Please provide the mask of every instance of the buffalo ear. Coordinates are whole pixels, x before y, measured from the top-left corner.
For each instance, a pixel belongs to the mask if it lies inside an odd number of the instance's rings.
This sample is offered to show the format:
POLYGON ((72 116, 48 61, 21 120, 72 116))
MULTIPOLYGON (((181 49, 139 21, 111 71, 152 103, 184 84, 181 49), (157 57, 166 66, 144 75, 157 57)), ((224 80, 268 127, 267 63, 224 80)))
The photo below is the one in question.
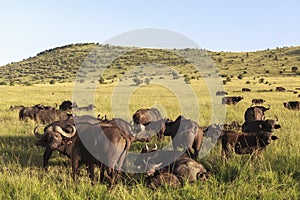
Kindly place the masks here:
POLYGON ((271 138, 273 140, 277 140, 279 138, 276 136, 272 135, 271 138))
POLYGON ((277 129, 281 128, 281 125, 277 124, 276 125, 275 123, 274 128, 277 129))

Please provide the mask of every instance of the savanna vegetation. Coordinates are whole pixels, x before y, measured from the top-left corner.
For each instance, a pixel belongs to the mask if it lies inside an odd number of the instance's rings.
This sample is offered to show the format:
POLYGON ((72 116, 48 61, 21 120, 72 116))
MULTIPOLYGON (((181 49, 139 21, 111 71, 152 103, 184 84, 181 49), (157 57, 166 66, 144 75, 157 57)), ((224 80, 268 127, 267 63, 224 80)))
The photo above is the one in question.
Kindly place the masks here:
MULTIPOLYGON (((256 160, 249 155, 233 155, 231 159, 226 160, 222 157, 220 145, 215 145, 209 153, 199 160, 210 173, 210 178, 206 182, 187 183, 178 188, 164 186, 156 190, 152 190, 144 185, 145 179, 143 174, 125 174, 116 186, 110 190, 103 184, 91 185, 85 170, 81 169, 81 175, 78 183, 74 183, 71 177, 71 168, 69 159, 56 152, 50 160, 49 172, 42 170, 42 156, 44 149, 35 146, 36 139, 33 134, 33 128, 37 125, 32 121, 24 122, 18 121, 18 111, 7 111, 11 105, 20 105, 29 106, 41 103, 48 105, 54 105, 68 99, 72 100, 74 88, 78 82, 91 81, 85 77, 77 77, 75 81, 76 74, 84 59, 88 58, 88 53, 97 44, 77 44, 45 51, 35 57, 7 65, 0 68, 2 85, 0 89, 1 98, 0 105, 0 198, 5 199, 300 199, 300 140, 299 127, 300 112, 289 110, 283 107, 283 101, 299 100, 296 88, 300 86, 300 81, 298 69, 291 69, 299 65, 300 52, 299 47, 281 48, 256 52, 240 53, 218 52, 209 52, 217 67, 211 69, 217 70, 225 84, 225 88, 229 95, 240 96, 245 98, 235 106, 226 106, 226 115, 225 122, 237 121, 243 123, 244 112, 251 104, 252 98, 263 98, 272 107, 266 114, 267 119, 277 115, 282 128, 273 132, 279 139, 271 143, 267 148, 256 160), (287 92, 275 92, 276 86, 282 86, 286 88, 287 92), (244 87, 250 88, 252 92, 241 92, 244 87)), ((147 71, 147 67, 142 68, 142 72, 136 73, 132 72, 128 77, 124 76, 134 65, 153 59, 164 58, 158 63, 172 66, 173 70, 156 75, 158 79, 163 80, 168 76, 172 76, 176 88, 185 83, 194 90, 194 94, 186 93, 187 102, 195 94, 200 108, 187 108, 192 111, 199 112, 199 126, 208 126, 211 122, 212 98, 221 102, 221 97, 210 94, 205 81, 201 77, 205 76, 210 77, 209 73, 201 74, 192 67, 190 63, 170 54, 175 59, 166 59, 166 52, 161 50, 152 50, 140 49, 133 56, 129 53, 113 62, 102 76, 102 84, 98 73, 96 79, 95 101, 96 109, 91 115, 106 115, 110 118, 124 116, 131 116, 137 109, 155 106, 161 109, 164 116, 173 119, 182 113, 182 109, 178 95, 162 84, 155 84, 155 77, 145 75, 135 77, 147 71), (128 90, 117 88, 126 86, 130 87, 141 86, 133 90, 127 102, 129 113, 125 113, 121 110, 113 112, 113 98, 126 97, 128 90), (143 81, 134 82, 134 77, 143 81)), ((154 138, 150 145, 157 143, 159 147, 165 146, 170 140, 167 136, 161 144, 154 138)), ((144 144, 136 143, 131 146, 131 151, 138 152, 144 144)), ((86 75, 94 73, 92 64, 86 75)), ((191 49, 173 51, 200 51, 191 49)), ((100 46, 104 48, 116 48, 109 46, 100 46)), ((123 52, 123 47, 118 49, 123 52)))

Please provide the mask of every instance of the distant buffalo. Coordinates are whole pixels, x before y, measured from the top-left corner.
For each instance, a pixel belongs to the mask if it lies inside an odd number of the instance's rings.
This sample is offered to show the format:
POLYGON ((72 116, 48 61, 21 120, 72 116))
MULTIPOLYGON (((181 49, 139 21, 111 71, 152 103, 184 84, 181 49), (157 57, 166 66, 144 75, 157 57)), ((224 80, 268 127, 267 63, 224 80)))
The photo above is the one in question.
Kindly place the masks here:
POLYGON ((240 96, 234 96, 232 97, 223 97, 222 100, 222 105, 228 104, 226 105, 234 105, 236 104, 244 98, 240 96))
POLYGON ((217 91, 216 94, 216 96, 223 96, 229 94, 225 91, 217 91))
POLYGON ((253 105, 257 104, 261 104, 265 102, 265 100, 263 99, 252 99, 252 103, 253 105))
POLYGON ((276 91, 279 92, 285 92, 287 90, 283 87, 276 87, 276 91))
POLYGON ((249 92, 252 91, 248 88, 242 88, 242 92, 249 92))
POLYGON ((290 102, 285 102, 283 103, 284 107, 289 109, 292 110, 300 110, 300 102, 298 101, 288 101, 290 102))

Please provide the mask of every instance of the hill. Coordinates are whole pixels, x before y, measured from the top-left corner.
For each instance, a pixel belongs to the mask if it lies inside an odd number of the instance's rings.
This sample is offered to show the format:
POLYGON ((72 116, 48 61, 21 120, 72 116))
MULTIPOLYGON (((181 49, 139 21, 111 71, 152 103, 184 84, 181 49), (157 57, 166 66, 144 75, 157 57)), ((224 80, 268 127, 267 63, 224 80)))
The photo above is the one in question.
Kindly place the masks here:
MULTIPOLYGON (((72 82, 75 80, 78 70, 83 66, 88 66, 88 70, 84 76, 86 76, 90 73, 98 77, 102 76, 103 80, 107 82, 111 82, 119 80, 129 70, 138 65, 145 65, 148 63, 155 63, 173 68, 179 76, 189 75, 192 79, 200 76, 193 66, 196 63, 191 63, 186 58, 193 60, 199 61, 209 69, 214 65, 218 68, 217 71, 224 79, 229 79, 235 77, 241 78, 245 76, 255 77, 260 76, 266 77, 273 76, 300 76, 300 46, 294 47, 286 47, 253 52, 216 52, 199 49, 170 49, 166 50, 160 49, 140 49, 132 47, 119 47, 108 45, 101 45, 93 43, 83 43, 81 44, 72 44, 47 50, 40 53, 32 57, 0 67, 0 85, 9 85, 19 84, 28 85, 42 83, 53 83, 72 82), (105 73, 101 75, 97 71, 99 67, 106 68, 105 73), (96 49, 98 56, 95 57, 92 52, 96 49), (113 59, 114 54, 121 55, 113 59)), ((206 75, 210 75, 209 71, 205 74, 201 73, 201 76, 206 75)))

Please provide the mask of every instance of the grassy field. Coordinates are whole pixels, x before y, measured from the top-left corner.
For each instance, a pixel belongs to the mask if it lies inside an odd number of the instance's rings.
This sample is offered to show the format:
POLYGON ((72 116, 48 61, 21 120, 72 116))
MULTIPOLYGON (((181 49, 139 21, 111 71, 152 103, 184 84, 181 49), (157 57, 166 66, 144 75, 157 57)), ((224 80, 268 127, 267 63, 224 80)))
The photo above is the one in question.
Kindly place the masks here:
MULTIPOLYGON (((254 160, 248 155, 241 156, 237 155, 226 161, 222 159, 220 146, 215 146, 211 152, 199 161, 211 172, 210 178, 205 182, 199 182, 185 185, 179 188, 174 188, 165 186, 155 190, 150 189, 144 186, 144 177, 140 174, 126 174, 117 186, 111 190, 107 190, 106 186, 101 184, 91 185, 85 171, 82 170, 79 183, 75 184, 71 178, 71 167, 68 159, 56 153, 50 161, 49 172, 42 171, 42 160, 43 148, 39 148, 34 145, 36 139, 33 134, 33 129, 36 125, 33 121, 25 122, 18 121, 18 111, 7 111, 11 105, 20 105, 29 106, 39 103, 54 105, 68 99, 72 99, 74 84, 66 83, 52 85, 48 84, 25 86, 0 86, 1 99, 0 104, 0 199, 149 199, 300 199, 300 136, 299 132, 300 122, 300 112, 287 110, 283 106, 283 101, 300 100, 297 94, 290 92, 262 92, 262 90, 274 90, 276 86, 282 86, 289 90, 293 90, 300 85, 300 77, 266 77, 261 84, 259 78, 253 79, 253 75, 241 79, 233 78, 225 86, 230 95, 241 95, 245 98, 235 106, 226 106, 226 122, 235 120, 242 123, 244 111, 251 105, 252 98, 262 98, 266 100, 266 104, 270 104, 271 108, 266 114, 267 119, 278 115, 282 128, 274 132, 280 139, 272 142, 258 159, 254 160), (242 87, 248 87, 253 91, 246 93, 240 92, 242 87)), ((140 108, 155 106, 161 109, 165 117, 175 119, 181 112, 180 103, 182 99, 177 99, 178 95, 161 85, 152 84, 141 86, 133 92, 128 101, 128 113, 122 111, 118 112, 112 112, 113 96, 118 83, 98 85, 95 95, 96 114, 105 114, 109 117, 131 116, 134 111, 140 108)), ((197 97, 199 108, 199 122, 202 127, 210 124, 211 112, 210 96, 204 82, 196 79, 191 81, 191 85, 197 97)), ((136 143, 131 146, 131 151, 138 151, 144 144, 136 143)), ((159 144, 160 148, 170 140, 165 138, 164 142, 159 144)), ((221 97, 216 97, 211 95, 221 101, 221 97)))

